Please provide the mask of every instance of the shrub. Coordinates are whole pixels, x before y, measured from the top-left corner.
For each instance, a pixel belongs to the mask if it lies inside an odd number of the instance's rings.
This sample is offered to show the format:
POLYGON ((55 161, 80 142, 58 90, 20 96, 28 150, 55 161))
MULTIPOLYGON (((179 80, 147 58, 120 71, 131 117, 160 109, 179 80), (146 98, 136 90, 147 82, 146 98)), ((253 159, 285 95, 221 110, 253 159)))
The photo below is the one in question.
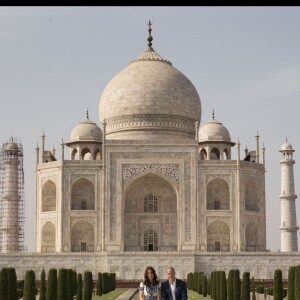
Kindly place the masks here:
MULTIPOLYGON (((193 288, 193 273, 191 272, 187 274, 187 288, 190 290, 194 289, 193 288)), ((98 278, 99 280, 99 275, 98 278)))
POLYGON ((41 273, 40 291, 39 300, 46 300, 46 277, 44 267, 41 273))
POLYGON ((7 268, 7 295, 8 299, 17 300, 17 278, 16 273, 14 268, 7 268))
POLYGON ((53 268, 48 271, 48 283, 46 293, 46 300, 56 300, 57 298, 57 269, 53 269, 53 268))
POLYGON ((57 295, 57 299, 60 300, 66 300, 67 298, 67 269, 63 268, 60 268, 58 274, 58 278, 57 295))
POLYGON ((273 287, 269 287, 265 290, 267 290, 267 295, 269 295, 273 296, 273 287))
POLYGON ((226 276, 225 271, 221 271, 219 272, 220 274, 220 284, 219 299, 222 300, 227 300, 227 293, 226 276))
POLYGON ((264 294, 265 287, 261 285, 260 285, 256 287, 256 292, 260 294, 264 294))
POLYGON ((7 268, 2 268, 0 274, 0 300, 6 300, 7 298, 8 281, 7 274, 7 268))
POLYGON ((82 274, 80 273, 78 273, 77 278, 77 289, 76 300, 82 300, 82 274))
POLYGON ((288 271, 288 300, 295 300, 295 266, 291 266, 288 271))
POLYGON ((241 286, 240 277, 240 273, 238 269, 235 269, 233 273, 233 299, 236 300, 240 300, 241 298, 241 286))
POLYGON ((204 274, 203 276, 202 291, 202 295, 205 297, 207 297, 207 278, 204 274))
POLYGON ((26 300, 35 300, 37 291, 35 283, 35 274, 33 270, 28 270, 27 272, 26 270, 24 286, 23 299, 26 300))
POLYGON ((85 271, 84 274, 84 300, 91 300, 92 298, 93 287, 93 283, 92 272, 88 271, 85 271))
POLYGON ((297 265, 295 268, 295 299, 300 299, 300 283, 299 285, 300 281, 300 265, 297 265))
POLYGON ((228 300, 233 300, 233 275, 234 271, 232 268, 229 272, 227 282, 227 294, 228 300))
POLYGON ((244 272, 243 275, 242 284, 241 299, 244 300, 250 300, 250 273, 248 272, 244 272))
POLYGON ((283 293, 282 278, 282 271, 280 269, 276 269, 274 275, 274 286, 273 290, 274 300, 282 300, 283 293))
MULTIPOLYGON (((97 288, 97 293, 95 293, 99 296, 103 295, 102 294, 102 277, 101 272, 98 272, 97 288)), ((191 274, 192 276, 192 273, 188 273, 191 274)))

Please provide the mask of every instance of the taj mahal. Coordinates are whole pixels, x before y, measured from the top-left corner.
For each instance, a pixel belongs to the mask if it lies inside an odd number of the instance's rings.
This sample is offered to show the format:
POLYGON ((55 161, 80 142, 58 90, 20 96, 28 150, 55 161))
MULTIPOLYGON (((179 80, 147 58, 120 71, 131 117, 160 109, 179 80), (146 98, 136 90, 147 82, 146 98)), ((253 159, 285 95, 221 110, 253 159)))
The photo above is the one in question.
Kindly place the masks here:
MULTIPOLYGON (((1 227, 2 231, 0 265, 16 268, 18 278, 22 278, 28 269, 34 269, 39 274, 44 266, 46 271, 52 267, 74 268, 77 272, 92 271, 94 275, 98 272, 115 272, 118 279, 129 280, 141 278, 145 267, 150 264, 156 269, 159 277, 164 278, 165 268, 170 265, 175 266, 177 277, 186 278, 189 272, 202 271, 208 274, 212 271, 239 268, 241 272, 249 271, 254 278, 267 279, 272 278, 275 269, 281 268, 286 279, 289 266, 300 264, 297 236, 296 199, 293 170, 294 162, 292 145, 286 140, 280 149, 281 155, 281 219, 280 224, 281 252, 269 252, 266 248, 265 146, 260 143, 260 135, 256 134, 256 149, 241 151, 239 141, 232 141, 229 130, 221 123, 221 114, 216 117, 213 110, 209 123, 201 124, 201 100, 191 80, 174 67, 173 63, 162 57, 152 47, 152 30, 150 21, 146 50, 111 79, 102 93, 99 104, 99 126, 88 115, 74 127, 67 141, 61 143, 61 157, 56 157, 55 151, 46 149, 46 135, 42 135, 40 146, 36 147, 36 172, 35 251, 31 253, 17 251, 18 235, 12 224, 17 224, 18 218, 15 204, 17 200, 12 191, 15 186, 7 184, 1 227)), ((8 178, 12 179, 18 165, 14 161, 17 149, 11 141, 3 151, 6 159, 5 168, 8 178)))

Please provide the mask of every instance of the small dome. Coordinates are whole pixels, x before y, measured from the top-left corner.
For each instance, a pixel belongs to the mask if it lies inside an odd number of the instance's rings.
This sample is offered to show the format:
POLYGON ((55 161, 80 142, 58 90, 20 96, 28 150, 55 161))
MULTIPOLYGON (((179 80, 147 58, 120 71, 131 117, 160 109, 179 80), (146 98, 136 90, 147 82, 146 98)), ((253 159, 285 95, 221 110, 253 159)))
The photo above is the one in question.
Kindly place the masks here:
POLYGON ((81 122, 73 129, 71 133, 70 142, 87 141, 101 142, 102 140, 102 132, 100 128, 92 121, 87 118, 87 119, 81 122))
POLYGON ((213 119, 202 126, 199 130, 199 142, 215 141, 230 142, 231 142, 231 138, 229 132, 226 127, 222 125, 223 124, 213 119))
POLYGON ((281 151, 294 151, 294 150, 291 144, 286 141, 281 147, 281 151))
POLYGON ((8 142, 5 148, 5 151, 16 151, 18 150, 18 146, 17 144, 13 142, 9 142, 9 144, 8 142))

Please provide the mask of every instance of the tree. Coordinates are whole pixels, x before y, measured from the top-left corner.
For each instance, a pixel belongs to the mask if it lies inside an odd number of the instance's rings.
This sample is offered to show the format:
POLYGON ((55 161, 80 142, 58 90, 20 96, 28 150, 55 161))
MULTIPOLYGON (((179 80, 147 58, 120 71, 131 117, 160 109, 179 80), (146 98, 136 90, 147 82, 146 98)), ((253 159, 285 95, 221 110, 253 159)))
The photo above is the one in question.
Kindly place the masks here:
POLYGON ((213 271, 211 274, 211 298, 213 299, 217 299, 216 290, 216 271, 213 271))
POLYGON ((229 272, 227 282, 227 294, 228 300, 232 300, 234 299, 233 296, 233 275, 234 271, 232 268, 229 272))
POLYGON ((235 269, 233 273, 233 299, 236 300, 240 300, 241 298, 241 286, 240 277, 240 273, 238 269, 235 269))
POLYGON ((49 270, 48 275, 48 283, 46 293, 46 300, 57 300, 57 269, 52 268, 52 269, 49 270))
POLYGON ((300 299, 300 265, 297 265, 295 268, 295 299, 300 299))
POLYGON ((202 290, 202 295, 205 297, 207 297, 207 289, 208 291, 207 284, 207 279, 206 275, 203 275, 202 290))
POLYGON ((221 271, 219 272, 220 274, 220 286, 219 299, 222 300, 227 300, 227 293, 226 276, 225 271, 221 271))
POLYGON ((39 296, 39 300, 46 300, 46 277, 44 267, 41 273, 41 278, 39 296))
POLYGON ((244 272, 243 275, 242 284, 241 299, 244 300, 250 300, 250 273, 248 272, 244 272))
POLYGON ((187 274, 187 288, 190 290, 194 289, 193 288, 193 273, 191 272, 187 274))
POLYGON ((273 295, 273 299, 276 300, 282 300, 283 296, 283 292, 282 277, 282 271, 280 269, 276 269, 274 275, 274 280, 273 295))
POLYGON ((14 268, 7 268, 7 298, 10 299, 14 300, 18 300, 17 289, 17 279, 16 272, 14 268))
MULTIPOLYGON (((98 272, 97 288, 97 294, 98 296, 102 296, 102 277, 101 272, 98 272)), ((192 274, 191 272, 190 274, 192 274)))
POLYGON ((103 294, 107 294, 109 292, 108 287, 108 283, 109 285, 108 281, 109 280, 108 278, 108 274, 107 272, 103 272, 102 275, 102 292, 103 294))
POLYGON ((252 298, 252 300, 256 300, 255 287, 254 277, 252 275, 251 284, 252 298))
POLYGON ((93 283, 92 272, 88 271, 85 271, 84 274, 84 284, 83 282, 84 290, 84 300, 91 300, 92 298, 93 287, 93 283))
POLYGON ((76 300, 82 300, 82 274, 80 273, 78 273, 77 278, 77 289, 76 300))
POLYGON ((73 271, 72 269, 68 269, 66 270, 67 274, 67 287, 66 285, 67 291, 67 298, 65 299, 69 300, 72 300, 73 298, 73 271))
POLYGON ((57 297, 58 300, 66 300, 67 298, 67 269, 63 268, 62 268, 60 270, 59 268, 58 279, 57 297))
POLYGON ((36 298, 36 289, 35 278, 35 274, 33 270, 28 270, 27 272, 26 270, 24 286, 23 300, 35 300, 36 298))
POLYGON ((288 300, 295 300, 295 266, 291 266, 288 271, 288 300))
POLYGON ((7 298, 8 283, 7 272, 7 268, 2 268, 0 274, 0 300, 6 300, 7 298))
POLYGON ((77 290, 77 274, 76 270, 73 270, 73 274, 72 272, 73 278, 73 285, 72 283, 73 291, 73 296, 76 296, 77 290))

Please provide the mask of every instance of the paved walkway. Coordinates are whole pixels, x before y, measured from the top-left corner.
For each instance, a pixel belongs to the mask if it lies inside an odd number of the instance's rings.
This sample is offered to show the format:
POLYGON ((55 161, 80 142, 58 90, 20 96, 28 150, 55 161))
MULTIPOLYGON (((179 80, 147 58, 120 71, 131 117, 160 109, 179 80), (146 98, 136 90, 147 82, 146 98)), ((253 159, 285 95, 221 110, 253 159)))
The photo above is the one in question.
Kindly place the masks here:
POLYGON ((127 300, 131 299, 134 294, 136 293, 137 289, 138 288, 130 288, 118 297, 117 296, 116 300, 127 300))

